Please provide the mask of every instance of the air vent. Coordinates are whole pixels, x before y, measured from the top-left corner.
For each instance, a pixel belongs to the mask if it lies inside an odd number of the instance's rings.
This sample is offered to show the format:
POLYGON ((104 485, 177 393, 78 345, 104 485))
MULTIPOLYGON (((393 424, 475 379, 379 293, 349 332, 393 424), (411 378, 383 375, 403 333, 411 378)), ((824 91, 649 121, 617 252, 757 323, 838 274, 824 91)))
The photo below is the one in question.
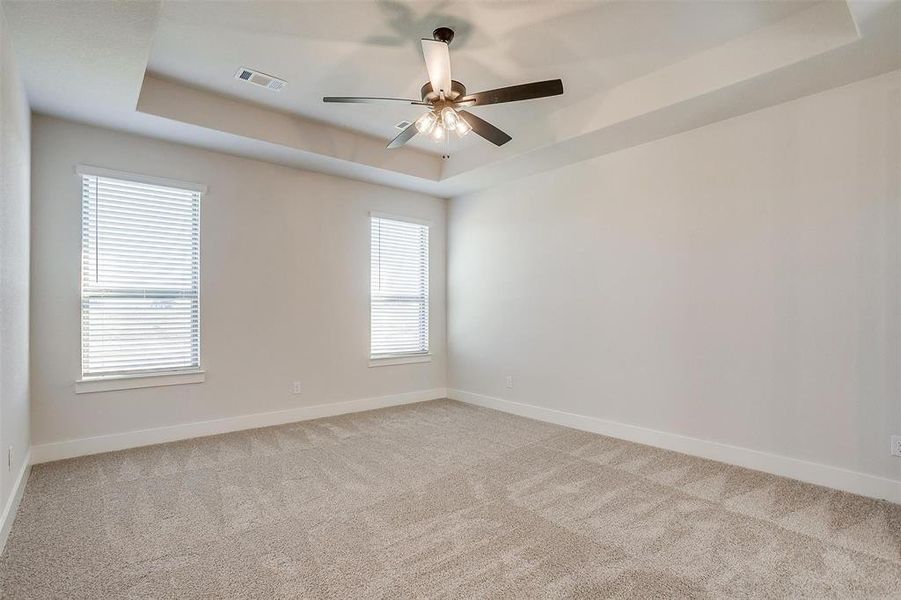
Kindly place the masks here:
POLYGON ((275 91, 279 91, 288 84, 286 81, 252 69, 242 67, 235 73, 235 78, 241 80, 275 91))
POLYGON ((411 122, 407 121, 404 120, 396 124, 395 127, 400 130, 406 129, 408 127, 412 124, 411 122))

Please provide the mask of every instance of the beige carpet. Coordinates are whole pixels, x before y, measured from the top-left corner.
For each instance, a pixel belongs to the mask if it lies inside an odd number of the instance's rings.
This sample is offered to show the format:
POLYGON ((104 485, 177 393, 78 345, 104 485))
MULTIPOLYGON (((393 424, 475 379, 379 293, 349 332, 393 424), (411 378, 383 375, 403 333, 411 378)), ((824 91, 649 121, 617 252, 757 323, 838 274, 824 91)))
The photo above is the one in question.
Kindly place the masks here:
POLYGON ((447 401, 433 402, 187 441, 35 466, 0 565, 2 598, 481 598, 901 598, 901 507, 763 474, 447 401))

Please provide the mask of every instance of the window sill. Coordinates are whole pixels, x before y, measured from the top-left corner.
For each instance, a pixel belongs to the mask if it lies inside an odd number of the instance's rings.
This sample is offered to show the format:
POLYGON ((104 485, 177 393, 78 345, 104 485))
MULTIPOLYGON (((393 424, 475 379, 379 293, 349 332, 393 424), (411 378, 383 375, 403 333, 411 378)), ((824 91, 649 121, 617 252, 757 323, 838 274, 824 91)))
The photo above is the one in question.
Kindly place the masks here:
POLYGON ((166 372, 144 375, 132 375, 114 376, 80 379, 75 382, 75 393, 79 394, 165 386, 201 383, 205 381, 205 371, 190 371, 166 372))
POLYGON ((431 354, 419 354, 415 355, 410 355, 388 356, 376 358, 370 358, 369 367, 375 367, 396 365, 431 362, 431 354))

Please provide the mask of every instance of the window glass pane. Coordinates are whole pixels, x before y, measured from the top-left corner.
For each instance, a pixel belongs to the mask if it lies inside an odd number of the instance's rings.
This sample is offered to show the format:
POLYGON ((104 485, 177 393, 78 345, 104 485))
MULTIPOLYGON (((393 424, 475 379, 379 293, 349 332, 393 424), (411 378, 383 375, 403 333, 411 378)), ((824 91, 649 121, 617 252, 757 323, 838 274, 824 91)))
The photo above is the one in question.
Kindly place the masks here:
POLYGON ((85 175, 82 181, 82 376, 133 374, 198 368, 200 363, 199 312, 199 228, 200 192, 111 178, 85 175))
POLYGON ((428 330, 429 281, 429 229, 426 225, 372 216, 371 221, 371 357, 427 353, 429 349, 428 330))

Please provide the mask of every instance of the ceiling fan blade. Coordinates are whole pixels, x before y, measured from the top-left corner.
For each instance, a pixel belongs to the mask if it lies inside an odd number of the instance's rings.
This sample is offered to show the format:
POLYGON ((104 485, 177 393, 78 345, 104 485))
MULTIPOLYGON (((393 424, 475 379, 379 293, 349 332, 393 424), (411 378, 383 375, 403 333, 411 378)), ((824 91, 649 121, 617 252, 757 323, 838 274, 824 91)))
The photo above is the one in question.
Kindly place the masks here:
POLYGON ((512 86, 470 94, 458 99, 455 103, 471 106, 476 106, 511 102, 541 98, 563 94, 563 87, 562 80, 557 79, 512 86))
POLYGON ((421 39, 423 53, 432 88, 435 93, 439 93, 443 90, 446 96, 451 90, 451 76, 448 44, 446 42, 429 39, 421 39))
POLYGON ((400 132, 387 146, 387 149, 391 149, 398 148, 404 145, 418 133, 415 123, 413 123, 400 132))
POLYGON ((472 131, 496 145, 501 146, 513 139, 509 135, 488 122, 465 110, 459 110, 458 114, 472 127, 472 131))
POLYGON ((391 102, 399 102, 414 105, 427 105, 429 104, 418 100, 399 98, 375 97, 324 97, 322 102, 331 103, 368 103, 391 102))

